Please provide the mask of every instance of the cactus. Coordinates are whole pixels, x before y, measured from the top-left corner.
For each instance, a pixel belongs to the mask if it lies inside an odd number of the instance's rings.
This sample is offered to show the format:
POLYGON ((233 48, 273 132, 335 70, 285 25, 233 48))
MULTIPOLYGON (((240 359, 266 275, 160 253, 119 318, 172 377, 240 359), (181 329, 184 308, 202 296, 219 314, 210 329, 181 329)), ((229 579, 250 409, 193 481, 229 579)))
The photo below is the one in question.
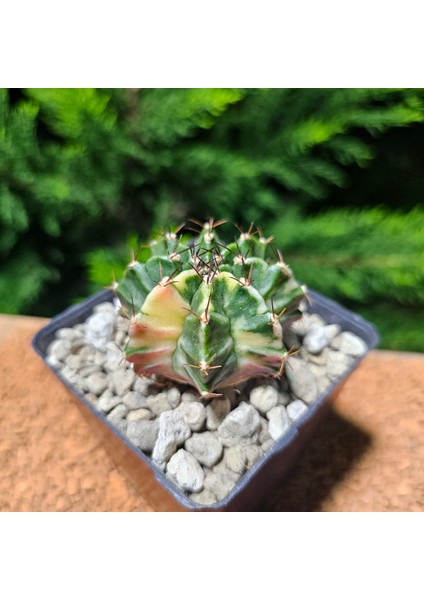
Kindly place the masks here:
POLYGON ((197 223, 201 229, 197 237, 187 241, 180 231, 162 233, 160 238, 150 243, 151 257, 143 264, 133 257, 120 282, 112 286, 121 301, 121 312, 129 318, 129 341, 125 349, 126 359, 133 363, 135 372, 141 375, 156 375, 194 386, 203 397, 220 396, 220 390, 259 376, 281 376, 289 352, 283 344, 283 328, 300 315, 299 303, 305 296, 305 288, 297 283, 279 251, 275 251, 275 259, 270 260, 272 238, 265 238, 260 229, 253 231, 253 224, 246 233, 240 229, 234 242, 224 245, 215 229, 224 222, 210 219, 205 223, 197 223))

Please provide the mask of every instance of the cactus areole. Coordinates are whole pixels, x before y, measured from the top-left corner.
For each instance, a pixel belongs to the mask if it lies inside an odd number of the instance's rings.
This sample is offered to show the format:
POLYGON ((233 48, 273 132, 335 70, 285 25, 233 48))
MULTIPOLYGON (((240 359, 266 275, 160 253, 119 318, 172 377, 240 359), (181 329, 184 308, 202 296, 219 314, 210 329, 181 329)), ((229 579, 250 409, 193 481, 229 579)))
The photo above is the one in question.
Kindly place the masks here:
POLYGON ((188 239, 178 231, 165 233, 150 244, 151 255, 144 264, 134 258, 128 266, 120 282, 113 287, 121 302, 121 313, 129 319, 129 341, 125 349, 126 359, 133 363, 135 372, 140 375, 165 377, 178 382, 194 386, 203 397, 220 396, 219 391, 255 377, 281 375, 289 352, 283 344, 283 328, 300 315, 299 304, 305 295, 305 288, 297 283, 279 251, 272 250, 272 238, 266 239, 260 230, 254 231, 252 225, 247 232, 238 232, 234 242, 225 246, 215 230, 222 223, 211 219, 205 223, 198 223, 201 229, 197 238, 188 239))

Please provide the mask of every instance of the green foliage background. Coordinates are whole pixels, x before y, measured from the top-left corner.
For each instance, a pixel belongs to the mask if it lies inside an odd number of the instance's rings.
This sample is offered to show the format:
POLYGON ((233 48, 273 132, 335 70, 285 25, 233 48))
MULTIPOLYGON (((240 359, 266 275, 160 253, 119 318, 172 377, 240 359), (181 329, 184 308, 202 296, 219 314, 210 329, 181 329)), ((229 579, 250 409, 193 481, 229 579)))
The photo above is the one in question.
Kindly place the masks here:
POLYGON ((193 217, 204 219, 208 214, 247 226, 252 220, 273 236, 300 280, 373 320, 382 334, 382 347, 424 351, 424 176, 424 90, 415 89, 1 89, 0 94, 0 312, 51 315, 111 281, 112 270, 118 278, 133 246, 148 239, 151 230, 171 226, 193 217))

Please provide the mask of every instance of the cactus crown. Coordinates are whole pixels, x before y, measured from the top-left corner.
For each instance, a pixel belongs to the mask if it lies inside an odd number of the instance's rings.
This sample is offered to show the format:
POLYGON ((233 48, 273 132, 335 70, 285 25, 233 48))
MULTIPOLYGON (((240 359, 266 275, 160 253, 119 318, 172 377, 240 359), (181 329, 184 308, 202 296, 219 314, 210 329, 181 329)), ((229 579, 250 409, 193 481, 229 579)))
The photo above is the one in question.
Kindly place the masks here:
POLYGON ((141 375, 158 375, 194 386, 204 398, 219 395, 215 391, 260 376, 281 376, 288 353, 283 344, 283 327, 299 315, 298 306, 305 294, 305 288, 297 283, 279 251, 275 252, 274 260, 270 260, 272 238, 265 238, 260 229, 254 231, 252 224, 247 232, 240 230, 234 242, 227 245, 222 243, 215 229, 224 222, 211 219, 205 223, 198 223, 201 229, 197 238, 188 240, 177 231, 164 233, 150 244, 151 256, 144 264, 133 258, 119 283, 113 286, 121 302, 121 312, 130 319, 128 344, 125 349, 127 360, 134 363, 134 370, 141 375))

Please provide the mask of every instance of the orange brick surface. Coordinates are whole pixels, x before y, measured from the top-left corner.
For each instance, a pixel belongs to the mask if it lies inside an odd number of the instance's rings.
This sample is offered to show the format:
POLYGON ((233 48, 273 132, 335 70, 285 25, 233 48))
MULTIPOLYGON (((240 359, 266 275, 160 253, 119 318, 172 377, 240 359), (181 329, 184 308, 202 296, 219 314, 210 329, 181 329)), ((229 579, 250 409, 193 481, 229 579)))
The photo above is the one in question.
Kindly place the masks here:
MULTIPOLYGON (((269 511, 421 511, 424 507, 424 355, 375 352, 371 353, 349 379, 337 398, 329 415, 290 475, 262 509, 269 511)), ((33 336, 47 321, 39 318, 0 316, 0 424, 0 511, 153 511, 146 499, 138 493, 126 476, 116 468, 97 435, 86 421, 67 390, 36 354, 30 344, 33 336)))

